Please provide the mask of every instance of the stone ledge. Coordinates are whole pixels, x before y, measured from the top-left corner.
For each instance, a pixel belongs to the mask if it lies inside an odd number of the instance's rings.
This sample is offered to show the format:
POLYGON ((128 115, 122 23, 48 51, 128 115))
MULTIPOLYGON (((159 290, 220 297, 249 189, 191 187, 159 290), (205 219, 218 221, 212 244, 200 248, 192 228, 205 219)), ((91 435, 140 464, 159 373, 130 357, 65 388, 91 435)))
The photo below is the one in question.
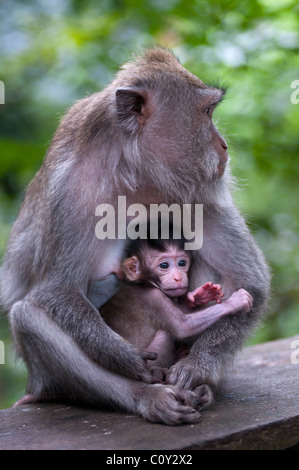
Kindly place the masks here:
POLYGON ((149 423, 140 417, 114 412, 94 410, 56 404, 39 404, 22 406, 0 411, 0 449, 55 449, 148 450, 161 450, 234 449, 267 450, 286 449, 299 444, 299 364, 292 364, 291 355, 299 359, 299 353, 294 356, 295 350, 290 348, 292 341, 299 340, 298 335, 292 338, 283 339, 249 347, 239 354, 233 369, 224 379, 216 395, 215 403, 202 413, 202 420, 198 424, 170 427, 165 425, 149 423))

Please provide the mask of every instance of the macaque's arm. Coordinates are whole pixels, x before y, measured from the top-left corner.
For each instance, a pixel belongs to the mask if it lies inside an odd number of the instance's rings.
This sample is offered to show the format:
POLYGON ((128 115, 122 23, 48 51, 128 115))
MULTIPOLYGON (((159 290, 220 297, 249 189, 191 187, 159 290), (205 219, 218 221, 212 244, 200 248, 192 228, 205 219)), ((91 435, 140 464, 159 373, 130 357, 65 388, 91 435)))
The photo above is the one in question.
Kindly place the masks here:
POLYGON ((190 292, 186 296, 186 303, 189 308, 192 309, 196 307, 210 302, 215 300, 217 303, 221 303, 221 298, 224 296, 221 285, 217 284, 213 284, 212 282, 208 282, 203 285, 190 292))
POLYGON ((231 314, 238 312, 249 312, 252 307, 252 297, 247 291, 241 289, 233 293, 231 297, 223 302, 193 313, 185 314, 162 292, 157 289, 147 289, 143 292, 144 296, 144 302, 149 303, 149 313, 152 317, 156 325, 159 329, 163 329, 170 332, 175 338, 182 339, 192 336, 197 335, 212 325, 222 317, 231 314))

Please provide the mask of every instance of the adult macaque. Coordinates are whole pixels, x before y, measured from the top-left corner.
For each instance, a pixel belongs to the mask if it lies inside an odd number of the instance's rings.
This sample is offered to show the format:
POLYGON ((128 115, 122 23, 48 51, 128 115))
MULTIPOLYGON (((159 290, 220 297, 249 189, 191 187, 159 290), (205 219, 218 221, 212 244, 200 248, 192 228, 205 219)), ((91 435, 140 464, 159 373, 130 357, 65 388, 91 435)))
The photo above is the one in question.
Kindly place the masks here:
POLYGON ((257 323, 266 305, 269 293, 269 277, 267 265, 230 195, 227 144, 213 125, 212 112, 223 97, 224 90, 208 86, 181 66, 171 52, 158 48, 150 49, 126 64, 107 88, 76 103, 62 120, 52 141, 42 166, 28 188, 17 219, 12 229, 1 273, 1 302, 8 312, 16 347, 28 368, 27 402, 45 396, 66 396, 74 401, 96 406, 108 405, 141 415, 150 420, 169 424, 194 423, 199 419, 197 394, 192 391, 202 383, 217 384, 222 373, 257 323), (117 195, 126 196, 128 205, 139 203, 146 205, 153 203, 204 204, 204 241, 200 252, 192 254, 191 290, 203 283, 205 279, 221 284, 226 299, 242 287, 253 296, 253 308, 247 313, 224 317, 200 334, 186 357, 171 367, 168 376, 169 385, 151 383, 152 377, 145 359, 151 359, 150 353, 142 353, 110 328, 87 297, 88 290, 93 283, 119 270, 123 240, 98 240, 95 235, 95 207, 103 202, 116 206, 117 195))
POLYGON ((188 273, 190 266, 190 254, 183 250, 183 240, 175 240, 149 239, 139 241, 129 245, 122 267, 125 279, 131 282, 123 287, 114 297, 101 307, 101 314, 107 324, 128 341, 141 349, 155 352, 159 355, 152 365, 162 368, 168 368, 175 363, 176 355, 175 340, 182 340, 197 335, 212 325, 223 316, 239 312, 249 312, 252 307, 252 296, 242 289, 232 294, 230 298, 220 304, 223 294, 220 285, 207 282, 193 291, 188 293, 188 273), (191 314, 196 307, 206 304, 215 300, 217 304, 191 314))

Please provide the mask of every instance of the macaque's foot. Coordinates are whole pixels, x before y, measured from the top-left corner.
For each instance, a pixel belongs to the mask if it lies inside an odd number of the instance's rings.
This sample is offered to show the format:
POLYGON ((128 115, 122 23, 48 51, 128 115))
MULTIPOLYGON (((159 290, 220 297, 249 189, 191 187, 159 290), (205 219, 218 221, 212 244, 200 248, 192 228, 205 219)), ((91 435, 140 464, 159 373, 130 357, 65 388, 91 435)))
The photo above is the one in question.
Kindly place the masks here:
POLYGON ((212 282, 208 282, 193 291, 187 294, 187 304, 189 308, 194 308, 197 306, 202 305, 208 303, 212 301, 217 301, 215 302, 220 303, 223 296, 224 296, 221 285, 217 284, 213 284, 212 282))
POLYGON ((154 379, 156 379, 156 382, 159 383, 164 383, 166 379, 167 371, 168 373, 168 368, 165 368, 157 366, 151 366, 151 373, 154 379))
POLYGON ((44 402, 52 402, 63 401, 67 399, 66 395, 65 395, 61 393, 49 393, 45 392, 38 395, 34 395, 30 393, 26 394, 14 403, 13 407, 16 407, 20 405, 24 405, 28 404, 44 402))
POLYGON ((137 398, 139 411, 142 416, 152 422, 157 422, 169 425, 176 425, 186 423, 193 424, 199 421, 201 416, 197 409, 199 406, 200 399, 196 393, 188 390, 183 390, 177 387, 168 385, 155 384, 139 390, 139 397, 137 398))
POLYGON ((39 401, 41 401, 40 398, 41 397, 37 397, 29 393, 27 394, 26 394, 14 403, 13 407, 16 407, 20 405, 30 404, 35 403, 39 401))
POLYGON ((218 385, 220 378, 220 370, 215 361, 211 360, 211 362, 207 363, 205 367, 199 363, 198 359, 193 359, 190 355, 184 358, 173 365, 169 370, 166 377, 166 383, 177 386, 184 389, 194 390, 203 384, 214 385, 218 385))
POLYGON ((201 411, 211 405, 213 401, 213 394, 210 387, 206 384, 202 384, 194 390, 194 392, 198 397, 198 405, 197 410, 201 411))
MULTIPOLYGON (((155 361, 158 357, 158 353, 145 350, 141 350, 143 351, 140 351, 140 356, 143 362, 143 369, 142 371, 140 367, 141 372, 136 376, 137 380, 141 380, 145 383, 152 384, 159 382, 160 382, 155 373, 152 371, 153 367, 147 362, 150 361, 155 361)), ((131 377, 134 378, 136 377, 131 377)))

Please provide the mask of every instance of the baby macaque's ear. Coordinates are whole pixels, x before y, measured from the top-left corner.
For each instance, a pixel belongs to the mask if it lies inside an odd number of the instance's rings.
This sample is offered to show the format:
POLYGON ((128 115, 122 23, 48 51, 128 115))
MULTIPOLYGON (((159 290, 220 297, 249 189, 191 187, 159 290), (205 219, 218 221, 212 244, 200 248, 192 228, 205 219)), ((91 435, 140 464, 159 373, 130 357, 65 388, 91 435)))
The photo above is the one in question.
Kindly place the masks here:
POLYGON ((139 279, 141 276, 141 269, 139 260, 136 255, 131 257, 124 260, 123 265, 123 270, 126 278, 131 281, 135 281, 139 279))

